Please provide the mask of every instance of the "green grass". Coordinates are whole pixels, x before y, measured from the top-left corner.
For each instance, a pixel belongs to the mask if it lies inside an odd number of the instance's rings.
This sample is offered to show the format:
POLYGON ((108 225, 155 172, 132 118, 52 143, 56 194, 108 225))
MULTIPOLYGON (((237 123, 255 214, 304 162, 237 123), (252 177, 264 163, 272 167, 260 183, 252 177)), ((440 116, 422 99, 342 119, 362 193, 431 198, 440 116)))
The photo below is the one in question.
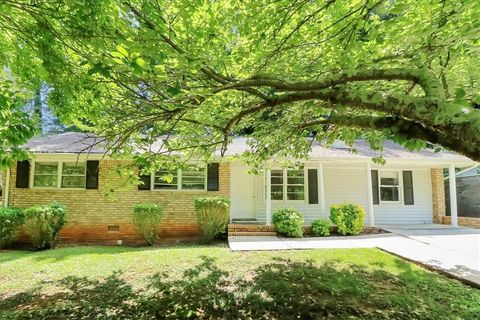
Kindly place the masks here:
POLYGON ((480 319, 480 291, 423 269, 376 249, 350 249, 261 252, 232 252, 222 245, 202 246, 183 245, 167 248, 75 247, 39 252, 11 251, 0 252, 0 319, 151 319, 158 318, 187 319, 191 318, 222 319, 402 319, 480 319))

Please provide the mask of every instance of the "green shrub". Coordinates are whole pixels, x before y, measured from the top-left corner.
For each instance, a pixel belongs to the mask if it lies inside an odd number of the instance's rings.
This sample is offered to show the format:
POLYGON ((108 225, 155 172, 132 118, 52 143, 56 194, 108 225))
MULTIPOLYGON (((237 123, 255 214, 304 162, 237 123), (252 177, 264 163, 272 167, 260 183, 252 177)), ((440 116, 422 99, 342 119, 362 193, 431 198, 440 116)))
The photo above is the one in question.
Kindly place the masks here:
POLYGON ((195 199, 196 220, 202 232, 203 241, 206 243, 212 242, 215 237, 226 230, 229 217, 229 209, 230 203, 229 199, 218 197, 206 197, 204 198, 199 198, 195 199))
POLYGON ((363 227, 364 220, 365 216, 365 212, 360 206, 352 204, 345 204, 343 205, 336 205, 331 207, 330 212, 330 220, 336 225, 338 229, 338 233, 345 235, 355 235, 359 234, 363 227))
POLYGON ((60 231, 66 223, 66 218, 67 210, 65 206, 55 202, 47 205, 35 206, 25 209, 25 232, 29 235, 33 245, 37 249, 44 249, 53 248, 57 239, 58 235, 60 231))
POLYGON ((14 233, 17 227, 21 226, 24 222, 24 214, 22 210, 17 208, 0 208, 0 248, 2 248, 8 244, 13 239, 14 233))
POLYGON ((137 204, 134 206, 133 219, 139 232, 145 240, 149 245, 154 245, 156 241, 159 237, 159 232, 162 216, 162 208, 155 204, 137 204))
POLYGON ((273 222, 275 226, 276 231, 288 237, 303 237, 303 230, 304 218, 302 214, 298 211, 290 208, 284 209, 278 209, 273 215, 273 222))
POLYGON ((331 221, 327 218, 322 218, 320 219, 314 220, 311 226, 312 231, 313 235, 318 236, 326 236, 330 235, 330 229, 331 221))

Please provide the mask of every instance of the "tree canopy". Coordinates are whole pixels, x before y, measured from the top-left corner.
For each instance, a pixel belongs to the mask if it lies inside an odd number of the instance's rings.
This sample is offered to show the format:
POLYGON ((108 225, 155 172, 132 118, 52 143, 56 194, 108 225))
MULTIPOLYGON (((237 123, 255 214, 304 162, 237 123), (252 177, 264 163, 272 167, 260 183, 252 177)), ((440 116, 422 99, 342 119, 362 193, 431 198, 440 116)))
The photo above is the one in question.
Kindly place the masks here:
MULTIPOLYGON (((480 2, 476 0, 411 0, 393 1, 371 0, 242 0, 128 0, 49 1, 5 0, 0 2, 0 64, 4 66, 4 78, 26 96, 44 82, 49 88, 48 104, 63 123, 99 134, 108 142, 109 152, 131 154, 135 145, 146 150, 143 159, 179 151, 190 156, 209 156, 217 148, 224 150, 233 136, 242 134, 251 137, 249 159, 257 163, 272 157, 305 157, 314 139, 329 142, 339 139, 351 143, 359 136, 366 138, 373 148, 381 148, 382 139, 389 138, 411 149, 423 148, 426 141, 461 153, 475 160, 480 160, 480 68, 478 61, 480 50, 480 2), (162 148, 153 143, 163 136, 162 148)), ((20 105, 10 102, 20 97, 2 91, 0 113, 10 112, 9 118, 24 124, 21 128, 0 126, 0 138, 5 130, 23 133, 11 141, 12 146, 32 134, 20 105)))

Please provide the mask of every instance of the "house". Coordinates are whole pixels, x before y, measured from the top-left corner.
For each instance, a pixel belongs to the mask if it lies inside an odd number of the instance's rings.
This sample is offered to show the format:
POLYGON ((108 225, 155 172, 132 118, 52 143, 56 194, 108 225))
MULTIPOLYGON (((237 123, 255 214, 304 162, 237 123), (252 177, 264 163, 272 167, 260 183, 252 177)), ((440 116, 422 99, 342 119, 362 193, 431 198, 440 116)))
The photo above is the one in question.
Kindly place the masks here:
MULTIPOLYGON (((32 157, 27 161, 20 161, 6 171, 3 181, 3 206, 25 207, 56 201, 64 203, 69 209, 68 222, 60 234, 63 241, 98 243, 136 243, 139 239, 132 221, 132 206, 137 203, 159 203, 164 209, 162 228, 163 237, 193 237, 198 235, 199 230, 195 222, 193 201, 198 196, 222 196, 231 198, 231 223, 271 226, 272 214, 278 207, 295 207, 303 213, 307 224, 320 217, 327 217, 330 205, 348 202, 361 205, 366 211, 366 224, 370 226, 392 224, 422 224, 436 222, 445 222, 445 201, 443 169, 448 168, 453 175, 455 168, 472 166, 474 162, 465 157, 446 151, 435 153, 431 148, 412 153, 387 140, 382 153, 386 162, 385 166, 374 164, 371 159, 379 153, 372 151, 365 141, 357 140, 354 145, 356 153, 340 143, 328 148, 314 142, 310 155, 303 168, 287 169, 279 167, 274 161, 262 175, 250 175, 248 167, 230 157, 248 150, 247 138, 234 138, 224 158, 217 157, 218 162, 206 165, 203 170, 173 172, 171 183, 158 178, 165 172, 140 177, 145 184, 116 192, 114 201, 103 196, 104 192, 115 178, 111 173, 123 161, 106 157, 101 144, 95 144, 97 137, 83 133, 65 133, 34 138, 23 147, 31 152, 32 157)), ((456 204, 452 209, 451 224, 456 225, 456 204)), ((455 195, 454 184, 450 190, 455 195)))

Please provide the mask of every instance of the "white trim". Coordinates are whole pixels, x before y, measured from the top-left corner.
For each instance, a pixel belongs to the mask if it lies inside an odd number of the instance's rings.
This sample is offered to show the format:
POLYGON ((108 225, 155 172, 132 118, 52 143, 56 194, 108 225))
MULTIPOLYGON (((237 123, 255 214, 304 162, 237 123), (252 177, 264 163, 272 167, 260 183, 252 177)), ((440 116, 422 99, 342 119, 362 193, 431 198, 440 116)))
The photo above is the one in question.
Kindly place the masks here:
POLYGON ((366 165, 367 183, 367 211, 369 223, 370 228, 371 227, 375 226, 374 215, 373 191, 372 188, 372 179, 371 174, 372 176, 372 170, 371 163, 367 161, 366 165))
POLYGON ((452 162, 449 166, 449 186, 450 202, 451 224, 452 226, 457 227, 458 225, 457 198, 456 187, 456 183, 455 166, 452 162))
MULTIPOLYGON (((402 204, 403 202, 403 176, 402 171, 404 170, 394 169, 377 169, 378 171, 378 177, 379 199, 379 205, 398 204, 402 204), (381 180, 381 174, 382 170, 384 172, 396 172, 398 175, 398 201, 386 201, 381 199, 381 187, 382 189, 381 180)), ((390 185, 385 185, 382 187, 396 187, 395 185, 389 186, 390 185)))
MULTIPOLYGON (((283 200, 271 200, 272 202, 277 203, 299 203, 308 204, 308 194, 307 190, 308 182, 308 174, 307 167, 302 168, 304 169, 274 168, 270 169, 270 186, 271 184, 271 171, 273 170, 278 171, 282 171, 282 186, 283 200), (288 171, 298 171, 303 170, 303 174, 304 181, 303 185, 304 191, 304 200, 289 200, 287 195, 288 179, 288 171)), ((267 191, 264 198, 265 201, 267 191)), ((292 185, 295 186, 301 186, 299 185, 292 185)))
POLYGON ((325 200, 324 176, 323 171, 323 162, 319 162, 317 166, 317 180, 318 187, 317 185, 319 196, 319 204, 321 207, 321 213, 323 217, 327 214, 327 210, 325 200))
POLYGON ((40 161, 36 160, 30 160, 30 165, 31 167, 29 179, 29 186, 31 189, 44 190, 86 190, 86 182, 87 174, 86 172, 87 168, 86 161, 52 161, 44 160, 40 161), (62 187, 63 167, 63 162, 69 163, 73 163, 84 164, 85 171, 84 172, 85 179, 85 183, 84 187, 78 188, 70 188, 62 187), (57 163, 57 183, 55 187, 44 187, 34 186, 35 171, 36 167, 36 163, 57 163))
POLYGON ((6 209, 9 205, 9 199, 10 181, 10 169, 9 166, 6 170, 5 185, 4 206, 6 209))
POLYGON ((181 169, 177 169, 177 188, 173 189, 174 188, 170 189, 166 188, 165 189, 159 188, 155 188, 154 184, 154 180, 156 173, 156 172, 153 173, 149 176, 151 176, 150 191, 161 192, 181 192, 208 191, 208 167, 206 164, 204 167, 203 165, 204 175, 204 188, 202 189, 183 189, 182 185, 183 175, 183 170, 181 169))
POLYGON ((265 174, 266 178, 266 225, 271 225, 272 223, 271 202, 271 170, 267 169, 265 174))

